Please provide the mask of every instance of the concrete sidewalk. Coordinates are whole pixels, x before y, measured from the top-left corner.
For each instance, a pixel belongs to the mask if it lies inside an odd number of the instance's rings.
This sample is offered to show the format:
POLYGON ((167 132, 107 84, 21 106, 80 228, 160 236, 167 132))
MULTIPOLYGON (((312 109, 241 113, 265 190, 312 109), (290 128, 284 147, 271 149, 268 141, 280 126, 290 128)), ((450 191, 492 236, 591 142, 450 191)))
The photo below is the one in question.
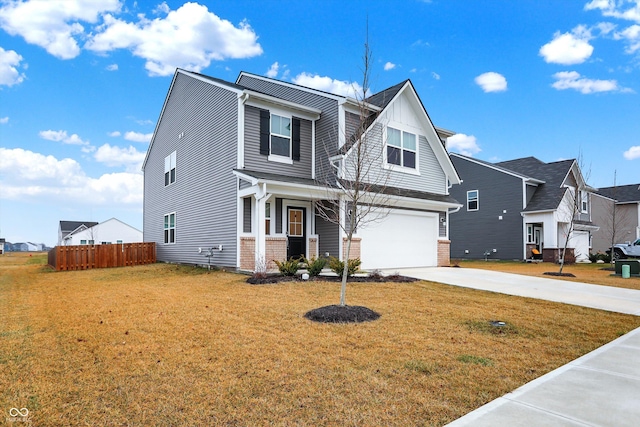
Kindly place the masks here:
MULTIPOLYGON (((452 427, 549 426, 571 426, 634 427, 640 425, 640 328, 631 332, 473 411, 448 425, 452 427)), ((547 300, 629 314, 640 315, 640 291, 504 273, 475 269, 455 268, 398 269, 399 274, 436 282, 508 294, 547 300)))

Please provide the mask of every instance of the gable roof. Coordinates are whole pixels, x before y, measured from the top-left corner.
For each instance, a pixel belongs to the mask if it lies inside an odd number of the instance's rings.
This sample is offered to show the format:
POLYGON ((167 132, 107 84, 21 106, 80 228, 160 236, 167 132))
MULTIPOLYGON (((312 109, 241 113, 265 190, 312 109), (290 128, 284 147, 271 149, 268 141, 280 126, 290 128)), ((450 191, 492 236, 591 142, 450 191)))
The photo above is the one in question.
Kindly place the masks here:
POLYGON ((598 193, 604 196, 615 200, 619 203, 627 203, 640 202, 640 184, 630 184, 632 185, 627 185, 599 188, 598 193))
POLYGON ((529 212, 536 211, 554 210, 558 207, 567 190, 563 185, 567 177, 576 163, 575 159, 546 163, 534 157, 528 157, 495 163, 498 165, 517 172, 540 179, 544 179, 545 184, 539 186, 524 210, 529 212))
MULTIPOLYGON (((379 111, 373 113, 367 117, 359 128, 359 131, 367 132, 379 119, 391 105, 396 100, 404 93, 408 92, 418 106, 421 113, 418 118, 425 124, 424 129, 428 132, 433 131, 432 137, 427 139, 428 142, 433 141, 434 137, 439 142, 432 147, 434 154, 438 160, 451 184, 459 184, 462 182, 451 160, 444 144, 440 138, 439 132, 434 125, 410 79, 408 79, 402 82, 373 95, 365 100, 365 102, 383 108, 379 111)), ((355 144, 357 137, 350 136, 344 146, 339 149, 339 155, 346 155, 352 149, 355 144)), ((443 130, 446 133, 454 134, 452 132, 443 130)))
POLYGON ((467 156, 457 153, 450 153, 450 156, 458 158, 484 166, 506 174, 520 178, 526 181, 531 182, 537 184, 542 184, 546 182, 541 179, 532 177, 504 167, 497 164, 467 156))
POLYGON ((59 223, 60 231, 62 232, 63 236, 76 230, 80 227, 84 226, 88 228, 98 224, 98 222, 86 221, 69 221, 61 220, 59 223))

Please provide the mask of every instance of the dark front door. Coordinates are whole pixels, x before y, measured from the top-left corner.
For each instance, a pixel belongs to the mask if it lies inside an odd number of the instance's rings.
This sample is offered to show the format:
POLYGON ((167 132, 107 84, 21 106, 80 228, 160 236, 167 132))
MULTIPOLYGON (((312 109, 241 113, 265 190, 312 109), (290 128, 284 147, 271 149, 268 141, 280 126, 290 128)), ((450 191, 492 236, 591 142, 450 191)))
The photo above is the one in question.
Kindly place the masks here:
POLYGON ((298 258, 302 256, 306 256, 305 209, 301 208, 289 207, 287 213, 287 228, 288 244, 287 259, 290 259, 291 257, 298 258))

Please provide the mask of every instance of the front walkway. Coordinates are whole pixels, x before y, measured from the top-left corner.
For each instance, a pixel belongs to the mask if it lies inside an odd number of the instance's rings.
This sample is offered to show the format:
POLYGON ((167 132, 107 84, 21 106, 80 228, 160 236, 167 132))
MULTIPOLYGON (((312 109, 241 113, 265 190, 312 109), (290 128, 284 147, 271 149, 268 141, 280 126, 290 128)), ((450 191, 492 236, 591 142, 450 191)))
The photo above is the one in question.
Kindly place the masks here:
MULTIPOLYGON (((553 426, 569 426, 634 427, 640 425, 640 343, 640 327, 631 332, 487 404, 451 423, 448 427, 553 426)), ((476 269, 456 268, 423 268, 419 269, 399 269, 399 274, 426 280, 464 287, 547 300, 629 314, 640 315, 640 291, 504 273, 476 269)))

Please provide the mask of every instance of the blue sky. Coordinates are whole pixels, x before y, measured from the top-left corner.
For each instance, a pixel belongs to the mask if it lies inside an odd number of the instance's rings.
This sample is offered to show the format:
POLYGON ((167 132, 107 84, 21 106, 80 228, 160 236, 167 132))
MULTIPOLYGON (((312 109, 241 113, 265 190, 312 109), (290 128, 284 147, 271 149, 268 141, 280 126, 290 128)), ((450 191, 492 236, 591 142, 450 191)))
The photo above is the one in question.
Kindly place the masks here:
POLYGON ((451 0, 359 1, 174 1, 70 0, 0 1, 0 236, 12 242, 28 241, 55 245, 59 220, 105 221, 113 216, 142 230, 142 176, 140 167, 175 69, 180 67, 234 82, 241 70, 342 93, 361 81, 361 59, 368 21, 369 43, 373 53, 371 88, 374 93, 410 77, 435 125, 458 132, 449 142, 451 150, 493 162, 532 155, 546 162, 582 156, 583 168, 591 186, 612 186, 616 170, 618 184, 640 183, 640 0, 486 1, 451 0))

